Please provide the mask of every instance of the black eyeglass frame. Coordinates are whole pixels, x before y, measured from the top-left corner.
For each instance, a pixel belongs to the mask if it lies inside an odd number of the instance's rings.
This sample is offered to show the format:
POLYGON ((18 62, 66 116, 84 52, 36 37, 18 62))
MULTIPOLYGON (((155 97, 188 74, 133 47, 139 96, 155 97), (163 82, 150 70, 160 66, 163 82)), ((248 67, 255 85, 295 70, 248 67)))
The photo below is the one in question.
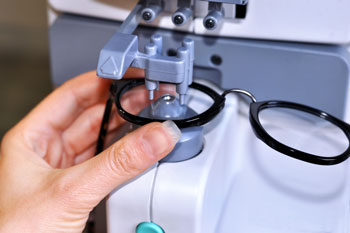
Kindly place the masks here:
POLYGON ((249 118, 254 132, 256 136, 266 144, 277 151, 293 158, 306 162, 321 165, 335 165, 340 163, 344 161, 349 158, 350 154, 350 125, 323 111, 304 105, 292 102, 282 101, 272 100, 274 101, 263 101, 250 104, 249 118), (259 119, 259 113, 263 110, 268 108, 285 108, 297 110, 305 112, 321 118, 325 120, 330 122, 336 126, 340 128, 347 138, 348 140, 348 146, 346 150, 341 154, 336 156, 331 157, 323 156, 316 155, 301 151, 288 146, 278 141, 268 134, 262 125, 259 119))
MULTIPOLYGON (((245 94, 252 99, 249 112, 249 119, 255 135, 266 144, 277 151, 293 158, 306 162, 319 165, 336 165, 348 159, 350 155, 350 125, 323 111, 304 105, 292 102, 274 100, 270 101, 264 101, 256 102, 255 97, 247 91, 237 89, 227 90, 221 95, 210 88, 201 84, 193 82, 189 87, 200 91, 212 98, 213 103, 205 112, 193 117, 180 120, 174 120, 174 123, 180 128, 185 128, 204 125, 214 118, 224 108, 227 94, 234 92, 245 94), (262 125, 259 119, 259 112, 268 108, 278 108, 287 108, 306 112, 330 122, 342 130, 348 140, 348 147, 342 154, 331 157, 315 155, 298 150, 288 146, 278 141, 268 134, 262 125)), ((131 89, 145 84, 145 80, 140 78, 134 78, 132 79, 126 79, 115 81, 111 84, 110 93, 110 97, 107 102, 97 145, 97 154, 103 150, 104 140, 107 131, 110 112, 111 112, 112 102, 114 102, 120 116, 128 122, 138 125, 144 125, 153 122, 162 122, 165 120, 147 118, 134 115, 128 112, 122 107, 121 102, 122 96, 131 89)))
MULTIPOLYGON (((185 128, 204 125, 214 118, 224 108, 225 102, 225 98, 210 88, 198 83, 193 82, 189 87, 200 91, 206 94, 214 101, 211 107, 204 112, 200 114, 193 117, 188 118, 179 120, 172 120, 179 128, 185 128)), ((144 85, 145 83, 144 79, 125 79, 123 80, 117 81, 117 93, 115 97, 115 102, 118 112, 121 117, 127 121, 137 125, 144 125, 153 122, 165 122, 161 119, 155 119, 147 118, 135 115, 128 112, 122 107, 121 102, 122 97, 125 93, 131 89, 141 85, 144 85)))

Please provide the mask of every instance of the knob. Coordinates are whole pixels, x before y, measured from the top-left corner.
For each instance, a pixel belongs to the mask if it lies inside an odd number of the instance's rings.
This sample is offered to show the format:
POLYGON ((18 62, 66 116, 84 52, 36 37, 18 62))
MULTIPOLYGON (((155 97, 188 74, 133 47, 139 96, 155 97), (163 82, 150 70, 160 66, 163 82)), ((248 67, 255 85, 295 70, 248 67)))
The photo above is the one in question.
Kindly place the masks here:
POLYGON ((157 5, 150 5, 142 10, 141 13, 142 19, 146 22, 151 22, 157 17, 161 10, 161 7, 157 5))
POLYGON ((208 13, 208 15, 204 18, 203 23, 204 27, 209 30, 214 30, 216 28, 223 17, 223 12, 221 11, 213 10, 208 13))
POLYGON ((173 23, 177 26, 181 26, 185 24, 192 15, 193 13, 191 9, 187 7, 181 7, 183 8, 179 8, 172 16, 172 19, 173 23))

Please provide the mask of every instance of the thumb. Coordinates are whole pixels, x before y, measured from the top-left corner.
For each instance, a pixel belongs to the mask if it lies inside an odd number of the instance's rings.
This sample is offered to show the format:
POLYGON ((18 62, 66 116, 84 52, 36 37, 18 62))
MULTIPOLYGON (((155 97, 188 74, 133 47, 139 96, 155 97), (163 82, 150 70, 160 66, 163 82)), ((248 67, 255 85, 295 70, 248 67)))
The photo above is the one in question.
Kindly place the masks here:
POLYGON ((89 203, 94 206, 96 205, 115 188, 132 178, 138 175, 165 156, 170 153, 181 136, 181 132, 175 124, 171 121, 167 121, 163 123, 153 123, 143 126, 122 138, 100 154, 89 160, 83 163, 65 170, 64 178, 68 187, 65 184, 65 190, 70 190, 74 196, 78 198, 80 203, 89 203))

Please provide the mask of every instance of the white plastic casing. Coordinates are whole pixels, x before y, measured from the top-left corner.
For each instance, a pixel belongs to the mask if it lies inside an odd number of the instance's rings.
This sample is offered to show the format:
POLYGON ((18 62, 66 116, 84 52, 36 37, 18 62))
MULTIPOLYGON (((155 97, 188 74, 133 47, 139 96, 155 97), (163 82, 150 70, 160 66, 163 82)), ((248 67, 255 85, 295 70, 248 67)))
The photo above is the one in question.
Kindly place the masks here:
MULTIPOLYGON (((153 221, 163 227, 166 233, 246 233, 250 232, 269 233, 350 233, 350 181, 349 176, 350 166, 348 161, 339 165, 326 167, 308 164, 290 158, 272 150, 256 138, 249 123, 246 106, 230 96, 223 112, 205 127, 205 146, 200 155, 193 159, 179 163, 167 163, 151 169, 144 175, 115 191, 110 195, 107 206, 108 229, 109 233, 135 233, 136 225, 143 221, 153 221)), ((198 34, 206 34, 222 36, 336 44, 350 44, 350 1, 344 0, 332 1, 320 0, 316 1, 300 0, 275 1, 267 0, 249 0, 248 10, 246 19, 235 19, 234 6, 225 5, 226 18, 220 27, 213 31, 205 30, 201 21, 206 13, 206 3, 196 1, 195 20, 179 28, 173 25, 170 14, 176 10, 176 1, 166 1, 166 11, 152 25, 162 28, 188 31, 198 34)), ((48 0, 50 8, 57 13, 64 12, 115 20, 124 20, 137 1, 133 0, 116 1, 112 0, 48 0)), ((191 104, 194 109, 199 108, 205 101, 198 99, 193 99, 191 104)), ((350 123, 350 99, 346 119, 350 123)))
MULTIPOLYGON (((286 156, 275 151, 256 138, 251 128, 248 118, 248 106, 233 96, 228 96, 224 111, 205 127, 205 145, 203 151, 193 159, 178 163, 165 163, 153 169, 139 179, 126 185, 113 193, 110 197, 108 203, 108 228, 110 233, 135 233, 136 226, 142 221, 152 221, 160 225, 166 232, 175 233, 248 233, 252 232, 267 233, 350 233, 350 196, 349 161, 333 166, 320 166, 306 163, 286 156), (149 187, 153 181, 153 188, 149 187)), ((190 101, 190 106, 200 110, 206 100, 194 96, 190 101)))
MULTIPOLYGON (((350 43, 350 1, 344 0, 333 1, 325 0, 309 1, 311 0, 285 0, 281 1, 261 0, 249 0, 246 19, 235 19, 235 9, 234 5, 224 4, 226 17, 221 25, 215 31, 209 31, 204 28, 202 22, 203 18, 207 13, 207 2, 195 0, 195 20, 183 26, 179 27, 174 26, 171 20, 171 14, 176 11, 176 1, 169 0, 165 2, 165 11, 152 25, 163 28, 189 31, 198 34, 207 34, 231 37, 251 38, 322 43, 341 44, 350 43)), ((135 0, 121 0, 117 1, 109 0, 48 0, 50 7, 58 12, 65 12, 109 19, 116 20, 124 20, 132 8, 138 2, 135 0)))
POLYGON ((143 174, 135 179, 130 181, 129 183, 113 191, 110 195, 108 199, 107 212, 108 213, 107 220, 107 228, 108 232, 113 232, 134 233, 138 223, 151 220, 150 214, 151 196, 152 188, 156 171, 153 167, 143 174))

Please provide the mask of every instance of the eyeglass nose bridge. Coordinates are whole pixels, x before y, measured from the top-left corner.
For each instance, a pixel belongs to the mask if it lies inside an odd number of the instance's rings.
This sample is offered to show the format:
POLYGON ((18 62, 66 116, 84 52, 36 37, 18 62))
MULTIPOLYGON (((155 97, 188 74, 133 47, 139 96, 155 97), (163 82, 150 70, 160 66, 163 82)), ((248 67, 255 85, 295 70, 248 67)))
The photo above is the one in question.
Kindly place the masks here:
POLYGON ((251 93, 249 91, 237 88, 233 88, 235 89, 230 89, 223 92, 222 96, 224 97, 229 94, 232 93, 244 94, 245 95, 251 99, 252 103, 256 103, 257 101, 254 95, 251 93))

